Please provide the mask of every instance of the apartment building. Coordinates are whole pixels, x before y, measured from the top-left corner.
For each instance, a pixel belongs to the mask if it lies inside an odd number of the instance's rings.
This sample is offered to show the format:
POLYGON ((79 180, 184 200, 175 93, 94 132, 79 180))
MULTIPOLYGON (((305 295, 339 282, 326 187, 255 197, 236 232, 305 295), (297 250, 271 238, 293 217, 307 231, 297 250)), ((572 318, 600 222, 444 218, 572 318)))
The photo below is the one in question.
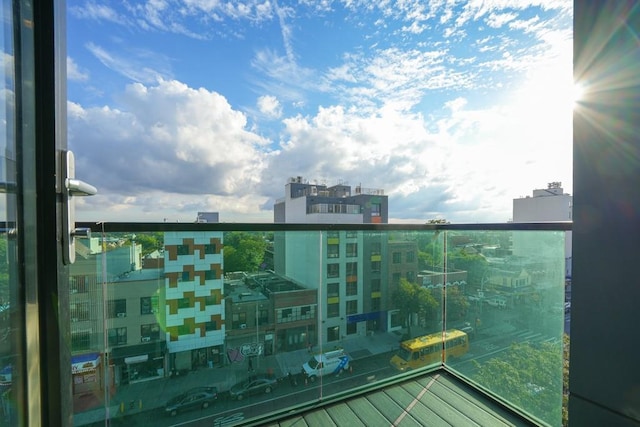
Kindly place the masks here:
POLYGON ((168 353, 168 367, 172 373, 200 366, 208 366, 210 361, 218 360, 224 351, 225 325, 223 274, 223 234, 219 232, 165 232, 164 237, 164 281, 165 303, 163 308, 166 325, 164 332, 168 353))
MULTIPOLYGON (((276 233, 274 240, 274 264, 276 272, 318 292, 318 308, 320 316, 326 320, 317 333, 318 343, 335 343, 350 337, 364 335, 369 331, 389 329, 390 322, 382 304, 381 289, 387 285, 387 243, 386 234, 374 232, 329 231, 325 233, 307 232, 276 233), (317 264, 319 259, 321 264, 316 268, 308 268, 311 262, 317 264)), ((365 224, 388 223, 388 198, 381 189, 368 189, 358 186, 353 189, 345 183, 330 186, 310 182, 300 177, 290 178, 285 187, 285 197, 277 201, 274 207, 274 223, 332 224, 365 224)))
POLYGON ((172 371, 186 369, 220 359, 224 342, 224 319, 222 281, 222 233, 188 233, 188 238, 176 232, 164 234, 164 249, 142 258, 141 245, 135 243, 135 235, 113 241, 92 238, 85 244, 76 242, 76 261, 70 269, 70 306, 73 389, 74 401, 88 393, 99 394, 106 388, 116 389, 119 385, 162 378, 172 371), (109 367, 105 376, 104 364, 109 367))
POLYGON ((263 354, 267 356, 279 352, 306 349, 310 343, 316 342, 317 330, 317 290, 306 288, 291 280, 267 271, 254 274, 244 274, 243 279, 229 279, 225 281, 225 295, 227 321, 227 355, 231 362, 240 361, 244 358, 263 354))
MULTIPOLYGON (((573 196, 564 192, 561 182, 550 182, 545 189, 534 189, 532 195, 524 197, 513 199, 513 223, 536 222, 559 221, 573 221, 573 196)), ((513 239, 513 254, 518 255, 522 253, 528 252, 531 246, 539 243, 531 240, 529 237, 519 233, 515 233, 513 239)), ((572 253, 572 231, 566 232, 565 255, 565 272, 567 277, 571 277, 572 253)))

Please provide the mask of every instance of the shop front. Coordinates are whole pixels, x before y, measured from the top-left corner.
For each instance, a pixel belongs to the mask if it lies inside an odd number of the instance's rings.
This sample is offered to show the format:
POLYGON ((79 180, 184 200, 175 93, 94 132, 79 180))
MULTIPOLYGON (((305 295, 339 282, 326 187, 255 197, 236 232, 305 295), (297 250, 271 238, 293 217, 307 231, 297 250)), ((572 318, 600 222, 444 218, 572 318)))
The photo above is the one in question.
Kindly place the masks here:
POLYGON ((0 414, 8 419, 11 415, 12 407, 11 391, 12 377, 12 365, 5 365, 0 372, 0 414))
POLYGON ((166 360, 165 362, 166 344, 163 342, 144 344, 124 347, 114 348, 111 354, 111 362, 115 368, 115 380, 116 384, 126 384, 162 378, 165 376, 166 360))
POLYGON ((76 355, 72 356, 71 363, 73 391, 73 395, 100 395, 103 385, 101 367, 102 356, 98 353, 88 353, 90 354, 76 355))
POLYGON ((311 325, 303 325, 303 326, 281 329, 276 332, 276 352, 285 352, 303 349, 307 349, 316 345, 317 336, 316 335, 315 326, 311 325))

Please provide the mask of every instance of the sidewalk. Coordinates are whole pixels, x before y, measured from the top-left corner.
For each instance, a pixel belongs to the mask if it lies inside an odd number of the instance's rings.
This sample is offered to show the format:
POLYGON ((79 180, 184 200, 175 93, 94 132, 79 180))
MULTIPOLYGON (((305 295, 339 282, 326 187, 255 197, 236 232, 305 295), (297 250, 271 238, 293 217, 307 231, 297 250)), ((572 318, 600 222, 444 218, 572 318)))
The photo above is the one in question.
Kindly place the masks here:
MULTIPOLYGON (((150 410, 156 410, 161 411, 167 400, 190 388, 200 386, 216 386, 219 392, 225 392, 233 385, 245 379, 249 374, 246 363, 240 363, 211 368, 200 368, 181 376, 169 378, 165 377, 126 385, 119 386, 115 395, 110 399, 109 412, 111 419, 120 415, 132 414, 150 410)), ((382 332, 369 336, 362 336, 346 340, 337 346, 341 345, 354 361, 376 354, 388 352, 397 349, 400 335, 382 332)), ((290 352, 267 356, 261 356, 256 359, 253 366, 255 372, 271 372, 278 378, 286 377, 289 372, 293 374, 299 374, 303 364, 309 360, 310 354, 308 350, 304 349, 290 352)), ((79 426, 102 422, 105 418, 105 406, 83 412, 74 414, 74 425, 79 426)), ((328 346, 322 349, 316 346, 312 349, 314 353, 332 350, 335 346, 328 346)))

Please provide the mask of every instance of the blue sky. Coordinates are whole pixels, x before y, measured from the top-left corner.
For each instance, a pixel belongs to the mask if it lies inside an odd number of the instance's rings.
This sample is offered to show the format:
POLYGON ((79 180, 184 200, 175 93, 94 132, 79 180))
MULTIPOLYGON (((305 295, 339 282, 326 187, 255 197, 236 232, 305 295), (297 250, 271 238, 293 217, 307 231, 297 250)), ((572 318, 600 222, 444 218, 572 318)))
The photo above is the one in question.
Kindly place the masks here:
POLYGON ((503 222, 511 218, 512 200, 557 180, 571 193, 572 21, 571 0, 399 1, 284 1, 154 0, 145 2, 109 1, 73 1, 67 3, 68 145, 76 154, 77 176, 98 187, 99 195, 83 199, 77 216, 85 221, 194 221, 197 211, 218 211, 223 222, 272 222, 273 201, 283 196, 287 178, 300 175, 312 182, 380 188, 389 196, 390 222, 422 222, 437 217, 458 223, 503 222))

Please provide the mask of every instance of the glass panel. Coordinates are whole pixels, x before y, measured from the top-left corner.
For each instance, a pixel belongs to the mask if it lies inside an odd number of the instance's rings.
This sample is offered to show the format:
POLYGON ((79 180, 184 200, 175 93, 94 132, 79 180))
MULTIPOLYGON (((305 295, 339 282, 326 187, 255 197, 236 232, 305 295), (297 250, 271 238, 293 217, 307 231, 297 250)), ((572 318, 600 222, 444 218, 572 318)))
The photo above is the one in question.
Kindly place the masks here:
POLYGON ((408 371, 438 369, 443 362, 475 383, 552 425, 561 407, 562 379, 561 341, 563 312, 555 312, 556 300, 563 301, 564 239, 563 232, 467 231, 361 231, 359 257, 329 258, 324 249, 325 231, 206 231, 193 224, 193 231, 174 231, 169 224, 156 224, 160 232, 112 232, 80 242, 78 251, 84 253, 71 268, 71 282, 84 283, 85 292, 71 292, 71 302, 89 313, 72 323, 75 424, 101 421, 106 417, 129 422, 170 424, 200 418, 215 420, 235 414, 230 424, 260 417, 333 395, 348 394, 365 387, 374 387, 408 371), (548 370, 533 370, 517 365, 508 370, 512 381, 496 381, 506 375, 494 372, 497 366, 534 356, 548 364, 548 370), (197 387, 208 388, 207 397, 193 405, 169 405, 171 399, 197 387), (356 283, 364 292, 348 295, 348 264, 356 262, 363 266, 356 283), (403 253, 414 252, 417 257, 394 262, 392 252, 399 250, 403 253), (326 278, 327 264, 340 264, 338 277, 326 278), (107 315, 114 304, 127 308, 123 316, 107 315), (380 267, 367 269, 372 254, 380 257, 380 267), (204 249, 211 243, 222 249, 213 254, 204 249), (246 381, 259 378, 262 382, 253 388, 246 381), (504 390, 501 383, 509 383, 515 388, 504 390), (192 279, 180 280, 186 270, 192 279), (503 297, 506 304, 493 303, 503 297), (535 394, 541 399, 524 399, 535 394), (415 280, 407 279, 416 271, 415 280))
POLYGON ((22 142, 16 132, 16 85, 20 84, 14 70, 14 63, 20 61, 19 55, 14 49, 13 7, 15 3, 3 1, 0 10, 0 16, 3 26, 0 36, 3 58, 0 74, 3 84, 0 97, 0 202, 1 207, 0 212, 0 425, 21 426, 21 417, 25 416, 21 393, 24 393, 26 382, 23 373, 25 372, 23 339, 25 331, 23 321, 24 315, 23 282, 19 277, 17 236, 16 232, 18 215, 16 191, 17 175, 17 150, 22 142))
POLYGON ((448 345, 445 353, 448 366, 517 407, 550 425, 561 425, 561 414, 563 390, 563 333, 570 306, 565 306, 565 233, 551 231, 453 231, 447 233, 446 306, 446 327, 464 332, 466 337, 448 345))

